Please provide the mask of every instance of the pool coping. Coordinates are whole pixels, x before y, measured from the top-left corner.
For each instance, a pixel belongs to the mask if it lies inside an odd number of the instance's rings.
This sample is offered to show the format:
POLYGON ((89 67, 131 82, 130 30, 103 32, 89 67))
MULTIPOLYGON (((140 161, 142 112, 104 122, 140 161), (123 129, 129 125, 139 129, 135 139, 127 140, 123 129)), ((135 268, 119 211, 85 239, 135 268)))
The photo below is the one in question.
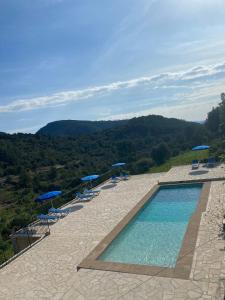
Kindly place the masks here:
MULTIPOLYGON (((199 200, 198 205, 189 222, 183 241, 175 267, 175 268, 152 266, 148 265, 128 264, 111 262, 101 261, 98 258, 116 237, 147 202, 157 192, 161 185, 161 184, 156 184, 133 208, 93 250, 89 254, 77 267, 78 272, 81 268, 86 269, 90 269, 125 273, 129 273, 143 275, 166 277, 184 279, 189 279, 195 249, 197 240, 199 225, 200 227, 201 215, 205 210, 207 205, 211 184, 209 181, 206 182, 200 181, 194 181, 203 185, 199 200)), ((166 185, 171 186, 178 183, 172 183, 168 184, 162 184, 162 186, 166 185)), ((194 184, 187 182, 183 182, 180 184, 194 184)))

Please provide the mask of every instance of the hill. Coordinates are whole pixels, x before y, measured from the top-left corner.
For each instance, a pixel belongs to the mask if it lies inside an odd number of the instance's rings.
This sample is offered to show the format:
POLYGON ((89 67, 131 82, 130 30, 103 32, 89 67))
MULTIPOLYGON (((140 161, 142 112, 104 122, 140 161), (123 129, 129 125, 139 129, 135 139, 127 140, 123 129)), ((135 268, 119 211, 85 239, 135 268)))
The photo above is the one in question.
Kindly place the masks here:
POLYGON ((39 134, 34 135, 30 134, 0 134, 0 176, 19 175, 22 170, 36 170, 40 168, 68 164, 72 166, 77 177, 87 172, 101 171, 117 160, 124 160, 132 166, 140 159, 144 158, 151 160, 151 164, 158 164, 163 163, 167 156, 173 156, 179 153, 190 149, 194 145, 207 142, 208 137, 207 132, 204 126, 196 123, 159 116, 152 115, 150 116, 142 117, 131 119, 121 123, 114 122, 117 126, 113 125, 113 128, 107 129, 100 129, 92 133, 85 134, 75 137, 70 135, 62 125, 64 121, 60 124, 59 131, 64 130, 65 136, 55 136, 56 132, 51 136, 39 134), (165 155, 158 150, 164 148, 165 155), (157 157, 157 151, 160 154, 161 158, 157 157))
POLYGON ((96 121, 74 120, 59 120, 61 121, 56 121, 49 123, 48 124, 37 131, 37 134, 52 136, 71 136, 76 137, 83 134, 88 134, 103 130, 112 128, 117 126, 126 124, 127 120, 111 121, 96 121))
POLYGON ((140 159, 144 158, 151 160, 151 164, 158 164, 163 163, 167 156, 173 156, 179 153, 190 149, 194 145, 207 142, 208 138, 208 134, 206 128, 200 124, 159 116, 153 115, 131 119, 120 123, 114 122, 118 125, 108 129, 100 129, 92 133, 81 134, 80 136, 69 136, 70 132, 63 128, 62 122, 58 128, 60 133, 64 130, 65 136, 55 136, 56 132, 51 136, 39 134, 0 134, 0 176, 20 175, 21 170, 31 170, 35 171, 41 168, 59 165, 70 165, 77 177, 88 172, 101 171, 107 169, 110 164, 118 160, 123 160, 132 166, 140 159), (160 152, 160 148, 165 148, 166 155, 160 152), (161 155, 161 161, 157 155, 157 151, 161 155))
POLYGON ((72 136, 63 128, 65 136, 51 136, 39 134, 8 134, 0 133, 0 246, 8 247, 6 241, 13 229, 27 224, 36 218, 37 213, 47 212, 47 205, 39 207, 33 200, 37 195, 49 190, 62 189, 65 195, 59 199, 58 205, 70 200, 74 192, 79 186, 81 177, 93 173, 102 174, 111 169, 111 164, 121 160, 127 163, 126 167, 133 174, 145 173, 150 168, 163 164, 171 157, 189 150, 195 145, 208 142, 208 133, 204 125, 175 119, 171 119, 153 115, 145 117, 136 118, 119 123, 115 122, 116 126, 99 130, 89 133, 72 136))

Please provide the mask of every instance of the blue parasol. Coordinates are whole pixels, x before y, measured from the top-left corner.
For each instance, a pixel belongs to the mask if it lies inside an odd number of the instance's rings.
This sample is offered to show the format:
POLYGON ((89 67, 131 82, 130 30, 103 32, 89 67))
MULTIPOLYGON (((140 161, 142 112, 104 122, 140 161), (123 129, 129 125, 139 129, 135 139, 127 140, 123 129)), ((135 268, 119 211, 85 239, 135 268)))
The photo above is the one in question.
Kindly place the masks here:
POLYGON ((92 180, 95 180, 99 178, 100 176, 96 174, 92 175, 89 175, 81 178, 81 181, 86 182, 90 182, 90 186, 92 187, 92 180))
MULTIPOLYGON (((58 196, 63 192, 61 191, 52 191, 45 193, 39 196, 35 199, 35 202, 41 202, 46 201, 50 199, 52 199, 58 196)), ((53 204, 51 200, 52 205, 53 207, 53 204)))
POLYGON ((89 175, 81 178, 81 182, 82 181, 86 182, 94 180, 100 177, 99 175, 95 174, 93 175, 89 175))
POLYGON ((192 151, 196 151, 205 150, 209 149, 210 147, 206 145, 199 145, 201 146, 196 146, 192 148, 192 151))
POLYGON ((120 176, 122 176, 122 167, 127 164, 123 162, 119 162, 112 165, 113 168, 118 168, 120 173, 120 176))

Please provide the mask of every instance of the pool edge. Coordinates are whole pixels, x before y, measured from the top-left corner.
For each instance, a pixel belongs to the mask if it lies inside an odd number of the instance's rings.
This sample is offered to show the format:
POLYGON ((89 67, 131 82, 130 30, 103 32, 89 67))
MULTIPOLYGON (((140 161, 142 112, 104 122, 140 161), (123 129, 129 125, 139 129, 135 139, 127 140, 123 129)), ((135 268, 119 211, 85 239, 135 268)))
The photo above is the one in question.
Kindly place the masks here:
MULTIPOLYGON (((205 182, 199 181, 194 183, 199 183, 203 185, 197 207, 189 222, 182 244, 176 264, 175 268, 152 266, 146 265, 128 264, 100 261, 98 258, 116 237, 147 202, 157 192, 161 185, 159 184, 154 185, 151 189, 130 211, 96 247, 83 260, 77 267, 77 271, 82 268, 125 273, 130 273, 134 274, 155 276, 185 279, 189 279, 198 235, 198 231, 200 224, 202 212, 205 212, 211 185, 210 181, 205 182)), ((189 182, 183 183, 181 184, 194 184, 189 182)))
POLYGON ((180 251, 178 257, 174 270, 175 274, 180 278, 179 275, 183 275, 188 278, 189 278, 192 266, 193 258, 197 240, 199 228, 201 220, 202 213, 206 210, 207 203, 211 185, 211 182, 204 182, 196 210, 195 211, 191 217, 184 237, 180 251))

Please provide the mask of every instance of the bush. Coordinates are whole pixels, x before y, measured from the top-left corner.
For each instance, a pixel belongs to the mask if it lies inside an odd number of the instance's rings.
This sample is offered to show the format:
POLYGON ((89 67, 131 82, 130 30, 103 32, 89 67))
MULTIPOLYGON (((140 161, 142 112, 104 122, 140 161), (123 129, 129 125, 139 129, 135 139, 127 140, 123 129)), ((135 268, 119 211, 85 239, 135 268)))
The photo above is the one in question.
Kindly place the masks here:
POLYGON ((171 154, 168 145, 165 143, 160 143, 160 144, 152 149, 151 155, 153 159, 158 165, 162 164, 169 158, 171 154))
POLYGON ((19 177, 19 182, 18 184, 20 188, 24 188, 31 187, 31 177, 29 173, 25 171, 22 171, 22 172, 19 177))
POLYGON ((137 174, 144 173, 148 171, 154 164, 153 160, 149 158, 144 158, 140 159, 133 164, 131 168, 132 172, 132 173, 137 174))
POLYGON ((0 251, 6 251, 7 249, 7 245, 4 241, 0 240, 0 251))
POLYGON ((27 215, 22 215, 14 217, 10 223, 10 228, 15 228, 17 230, 28 225, 31 221, 31 217, 27 215))
POLYGON ((1 236, 3 240, 7 240, 9 237, 9 236, 11 233, 10 229, 7 227, 3 227, 1 230, 1 236))

